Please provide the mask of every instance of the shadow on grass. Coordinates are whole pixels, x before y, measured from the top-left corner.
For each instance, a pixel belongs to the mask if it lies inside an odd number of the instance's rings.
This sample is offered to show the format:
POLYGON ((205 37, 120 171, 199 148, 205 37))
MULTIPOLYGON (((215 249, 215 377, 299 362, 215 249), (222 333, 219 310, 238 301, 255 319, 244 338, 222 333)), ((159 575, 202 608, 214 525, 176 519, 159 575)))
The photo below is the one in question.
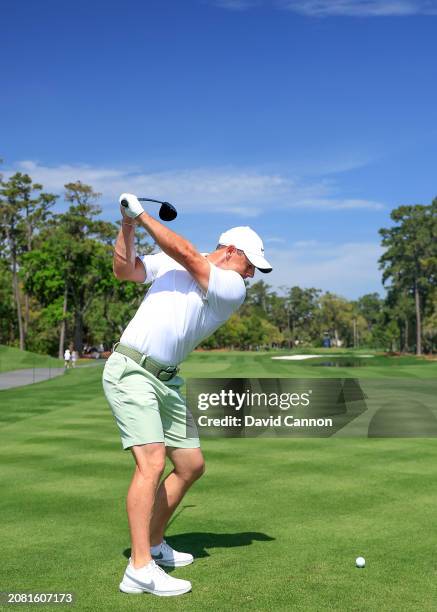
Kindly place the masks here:
MULTIPOLYGON (((210 556, 206 549, 219 548, 229 548, 247 546, 251 545, 255 541, 268 542, 276 539, 263 533, 256 532, 223 533, 201 532, 191 532, 172 536, 167 538, 168 543, 176 550, 192 553, 195 558, 202 558, 210 556)), ((131 549, 127 548, 123 553, 126 558, 129 558, 131 554, 131 549)))

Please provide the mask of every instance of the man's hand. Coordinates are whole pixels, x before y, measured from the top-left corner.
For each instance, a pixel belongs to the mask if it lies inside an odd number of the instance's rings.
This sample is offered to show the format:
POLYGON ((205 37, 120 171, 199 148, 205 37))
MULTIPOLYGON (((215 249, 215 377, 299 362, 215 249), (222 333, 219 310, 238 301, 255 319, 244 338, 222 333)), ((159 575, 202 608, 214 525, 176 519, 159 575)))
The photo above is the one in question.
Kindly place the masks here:
POLYGON ((128 215, 126 211, 127 211, 126 207, 120 204, 120 211, 122 218, 122 224, 127 225, 134 227, 137 225, 139 217, 138 217, 134 219, 128 215), (125 222, 128 221, 127 223, 125 222))
MULTIPOLYGON (((120 204, 120 208, 122 216, 122 222, 115 246, 113 258, 113 268, 114 274, 117 279, 144 283, 145 279, 145 269, 144 265, 140 259, 136 257, 134 239, 135 241, 135 229, 139 217, 135 218, 127 214, 128 209, 120 204)), ((127 194, 123 194, 120 199, 124 198, 127 194)))
POLYGON ((125 214, 131 218, 135 218, 145 211, 144 210, 141 204, 136 196, 128 193, 124 193, 120 195, 119 201, 121 206, 124 210, 125 214), (125 206, 125 204, 126 203, 129 205, 125 206))

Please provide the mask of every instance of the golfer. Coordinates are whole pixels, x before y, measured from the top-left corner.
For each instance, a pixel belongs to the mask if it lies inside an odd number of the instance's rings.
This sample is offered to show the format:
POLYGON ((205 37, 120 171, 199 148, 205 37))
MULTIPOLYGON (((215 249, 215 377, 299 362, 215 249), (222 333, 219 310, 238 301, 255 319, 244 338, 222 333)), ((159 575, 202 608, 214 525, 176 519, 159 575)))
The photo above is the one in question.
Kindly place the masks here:
POLYGON ((254 276, 255 268, 268 273, 272 268, 264 256, 263 243, 257 234, 248 227, 236 227, 222 233, 216 251, 204 256, 186 239, 172 231, 145 212, 136 196, 123 193, 119 201, 127 200, 128 207, 121 206, 122 224, 115 246, 113 268, 116 279, 152 284, 135 315, 125 330, 106 364, 103 375, 104 391, 120 431, 123 449, 131 451, 136 464, 127 496, 127 510, 131 539, 131 556, 119 589, 126 593, 147 592, 162 596, 180 595, 191 590, 191 582, 170 576, 160 567, 180 567, 194 562, 192 554, 174 551, 164 539, 165 528, 170 517, 188 489, 204 472, 204 462, 194 421, 179 390, 184 380, 178 376, 178 366, 197 345, 227 320, 243 303, 246 292, 244 279, 254 276), (135 228, 141 224, 162 250, 157 254, 137 257, 134 244, 135 228), (167 455, 175 468, 159 485, 167 455))

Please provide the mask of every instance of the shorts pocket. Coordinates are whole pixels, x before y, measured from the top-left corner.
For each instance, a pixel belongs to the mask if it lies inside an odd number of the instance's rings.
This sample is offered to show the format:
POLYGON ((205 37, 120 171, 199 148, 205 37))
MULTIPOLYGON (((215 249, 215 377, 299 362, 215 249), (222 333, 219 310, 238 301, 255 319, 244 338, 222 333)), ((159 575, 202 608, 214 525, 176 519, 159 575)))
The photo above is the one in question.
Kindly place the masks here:
POLYGON ((125 356, 118 353, 113 353, 109 358, 106 363, 104 369, 102 377, 104 381, 110 382, 115 384, 119 382, 124 374, 128 366, 127 358, 125 356))

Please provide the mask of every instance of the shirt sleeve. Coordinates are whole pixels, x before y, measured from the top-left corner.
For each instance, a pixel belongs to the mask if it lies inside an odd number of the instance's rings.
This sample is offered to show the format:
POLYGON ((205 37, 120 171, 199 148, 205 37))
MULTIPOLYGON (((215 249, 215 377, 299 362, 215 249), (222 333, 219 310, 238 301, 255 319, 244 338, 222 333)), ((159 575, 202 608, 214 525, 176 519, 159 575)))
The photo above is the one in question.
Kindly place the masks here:
POLYGON ((207 295, 207 301, 213 311, 219 319, 225 320, 242 305, 246 296, 246 289, 245 284, 241 276, 236 272, 232 270, 224 270, 210 263, 210 274, 207 295))
POLYGON ((166 261, 168 257, 164 252, 160 252, 152 255, 146 255, 141 258, 141 260, 145 268, 146 276, 144 283, 145 285, 154 281, 161 267, 166 261))

